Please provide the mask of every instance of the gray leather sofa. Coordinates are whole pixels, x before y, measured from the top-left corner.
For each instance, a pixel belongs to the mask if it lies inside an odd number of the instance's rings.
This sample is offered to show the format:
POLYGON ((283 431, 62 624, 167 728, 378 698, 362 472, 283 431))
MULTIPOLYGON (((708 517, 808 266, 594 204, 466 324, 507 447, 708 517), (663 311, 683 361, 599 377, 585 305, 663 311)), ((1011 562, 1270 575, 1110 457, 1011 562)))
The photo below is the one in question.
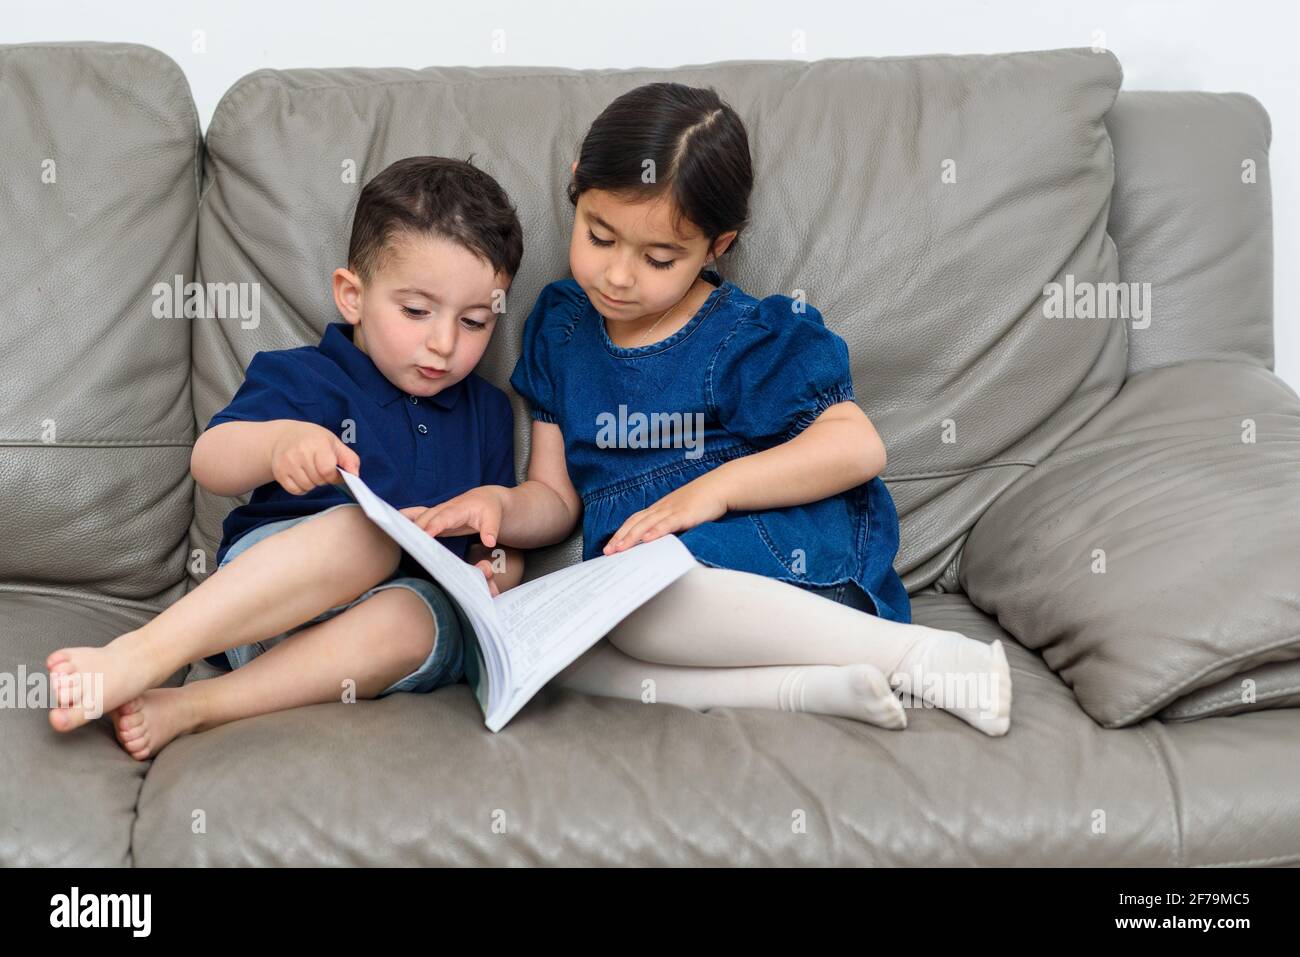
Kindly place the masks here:
MULTIPOLYGON (((1115 55, 1084 49, 1000 55, 719 63, 663 71, 488 68, 258 70, 228 90, 203 138, 185 76, 163 53, 130 43, 0 45, 0 305, 5 343, 0 351, 0 674, 11 690, 0 711, 0 862, 9 865, 472 864, 1281 865, 1300 863, 1300 399, 1273 372, 1269 116, 1244 94, 1122 92, 1115 55), (723 272, 756 295, 802 289, 851 348, 858 398, 884 437, 903 536, 897 566, 913 598, 914 621, 1006 643, 1015 681, 1011 732, 989 739, 942 711, 914 710, 903 733, 834 718, 736 709, 703 713, 547 688, 499 735, 487 732, 468 687, 270 714, 176 740, 151 762, 137 763, 118 747, 107 719, 60 736, 21 690, 55 647, 104 643, 162 610, 213 570, 222 517, 234 504, 198 489, 187 471, 194 436, 234 391, 255 352, 316 342, 334 315, 327 275, 342 259, 359 186, 395 158, 422 152, 473 158, 509 190, 525 225, 526 257, 483 373, 504 388, 527 312, 543 284, 567 274, 567 170, 585 126, 619 91, 664 78, 717 87, 748 122, 759 182, 745 248, 723 272), (258 311, 169 316, 169 285, 257 282, 258 311)), ((529 578, 576 559, 573 540, 533 556, 529 578)), ((520 468, 527 462, 527 411, 516 397, 520 468)), ((201 661, 171 683, 212 675, 201 661)))

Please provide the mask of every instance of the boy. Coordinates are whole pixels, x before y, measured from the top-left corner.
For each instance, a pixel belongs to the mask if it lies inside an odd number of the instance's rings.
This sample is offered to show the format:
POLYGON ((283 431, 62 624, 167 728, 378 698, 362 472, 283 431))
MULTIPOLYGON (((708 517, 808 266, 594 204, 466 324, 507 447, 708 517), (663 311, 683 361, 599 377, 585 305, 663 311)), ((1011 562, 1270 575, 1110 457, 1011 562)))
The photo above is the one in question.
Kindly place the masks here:
MULTIPOLYGON (((482 484, 514 486, 513 421, 508 397, 472 372, 490 342, 501 300, 522 258, 522 229, 507 196, 494 179, 466 162, 436 157, 408 157, 389 166, 362 189, 354 216, 347 266, 332 273, 334 300, 345 322, 329 324, 319 346, 256 353, 231 404, 214 416, 194 446, 190 468, 197 483, 217 495, 234 496, 254 490, 250 501, 227 515, 215 573, 147 624, 100 647, 63 648, 49 656, 53 728, 67 732, 100 713, 80 707, 82 678, 102 679, 99 708, 110 713, 120 744, 139 761, 153 756, 176 736, 256 714, 327 701, 378 697, 397 691, 425 692, 461 680, 468 624, 439 586, 359 509, 344 489, 339 468, 361 475, 376 493, 415 520, 431 506, 482 484), (234 671, 178 688, 157 687, 185 663, 224 651, 234 671)), ((521 554, 506 548, 504 571, 484 546, 463 535, 442 542, 484 571, 493 595, 520 582, 521 554)))

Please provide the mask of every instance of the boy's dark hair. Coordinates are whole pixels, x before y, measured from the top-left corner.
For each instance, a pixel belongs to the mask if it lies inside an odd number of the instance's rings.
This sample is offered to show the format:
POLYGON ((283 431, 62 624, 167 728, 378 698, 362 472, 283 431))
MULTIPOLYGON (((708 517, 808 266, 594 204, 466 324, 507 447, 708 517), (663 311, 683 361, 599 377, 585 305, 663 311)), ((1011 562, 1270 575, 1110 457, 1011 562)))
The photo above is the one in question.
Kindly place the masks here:
POLYGON ((354 213, 347 266, 368 282, 384 267, 393 237, 400 233, 424 235, 432 233, 459 244, 485 259, 494 269, 513 279, 523 255, 522 229, 515 209, 497 180, 468 162, 437 156, 413 156, 395 161, 370 180, 362 190, 354 213))
MULTIPOLYGON (((741 230, 747 224, 753 173, 746 129, 738 114, 711 88, 696 88, 673 82, 657 82, 635 88, 614 99, 593 122, 582 143, 577 167, 566 191, 575 208, 580 194, 589 189, 605 190, 637 203, 671 192, 675 207, 672 226, 678 230, 683 216, 705 233, 711 251, 717 236, 730 230, 741 230), (654 182, 644 182, 645 160, 654 160, 654 182)), ((726 252, 734 251, 740 239, 736 238, 726 252)))

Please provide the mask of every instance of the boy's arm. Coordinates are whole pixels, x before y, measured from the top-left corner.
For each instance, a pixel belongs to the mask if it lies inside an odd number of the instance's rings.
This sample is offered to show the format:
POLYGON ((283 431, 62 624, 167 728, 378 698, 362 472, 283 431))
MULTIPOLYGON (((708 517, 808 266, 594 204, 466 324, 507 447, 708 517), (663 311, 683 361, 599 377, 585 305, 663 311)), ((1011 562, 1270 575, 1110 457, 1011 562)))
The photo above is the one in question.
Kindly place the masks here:
POLYGON ((230 421, 221 423, 205 431, 194 444, 191 459, 191 474, 201 486, 214 494, 231 497, 241 495, 274 480, 271 465, 273 447, 286 431, 304 423, 291 419, 279 419, 264 422, 244 421, 230 421))

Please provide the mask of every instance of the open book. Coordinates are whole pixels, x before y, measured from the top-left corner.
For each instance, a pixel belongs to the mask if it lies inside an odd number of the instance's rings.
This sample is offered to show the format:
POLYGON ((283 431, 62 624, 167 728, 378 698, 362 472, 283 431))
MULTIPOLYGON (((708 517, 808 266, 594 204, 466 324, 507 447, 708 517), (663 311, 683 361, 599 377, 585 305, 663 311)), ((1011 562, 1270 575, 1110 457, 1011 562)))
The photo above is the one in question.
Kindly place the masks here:
POLYGON ((465 635, 465 674, 484 712, 487 728, 496 733, 554 676, 574 661, 621 621, 696 564, 687 547, 672 533, 616 554, 594 558, 522 584, 493 598, 483 572, 457 557, 448 548, 370 490, 359 477, 341 469, 346 486, 368 517, 411 555, 458 604, 474 631, 465 635))

